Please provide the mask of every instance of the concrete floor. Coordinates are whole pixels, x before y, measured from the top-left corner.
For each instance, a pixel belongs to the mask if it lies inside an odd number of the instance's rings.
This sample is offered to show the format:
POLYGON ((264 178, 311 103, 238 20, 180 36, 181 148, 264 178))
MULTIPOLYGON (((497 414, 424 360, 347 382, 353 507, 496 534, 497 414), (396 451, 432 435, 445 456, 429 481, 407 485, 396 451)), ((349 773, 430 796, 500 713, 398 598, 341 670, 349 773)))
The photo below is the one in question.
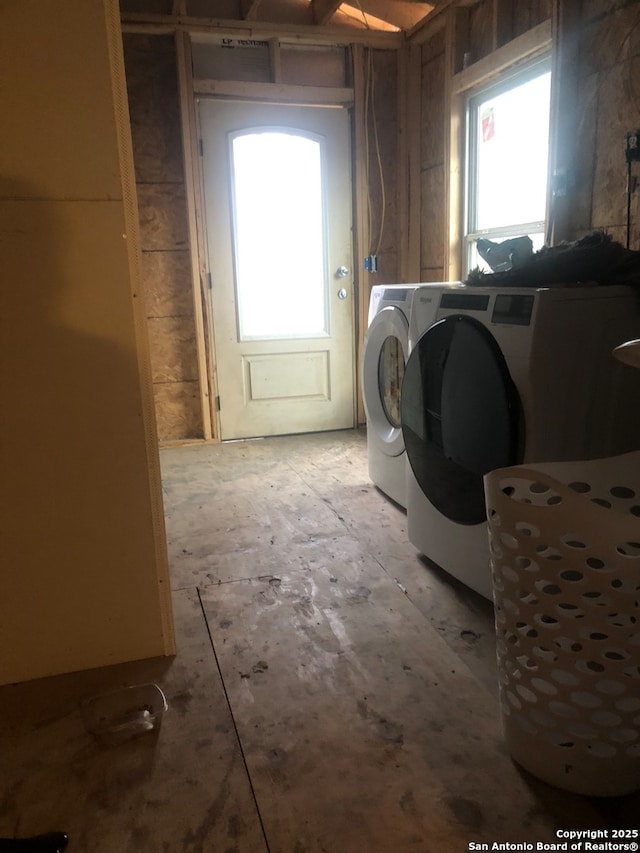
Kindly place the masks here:
POLYGON ((406 515, 368 482, 365 433, 347 431, 204 446, 191 446, 162 450, 164 495, 179 651, 176 658, 145 661, 0 688, 0 836, 23 836, 62 828, 70 834, 69 853, 269 851, 273 853, 462 853, 474 842, 554 842, 557 829, 635 828, 640 795, 604 800, 583 798, 545 786, 514 766, 503 745, 496 697, 492 606, 420 558, 406 539, 406 515), (84 730, 78 709, 79 700, 108 688, 150 680, 160 683, 170 703, 160 733, 103 749, 84 730))

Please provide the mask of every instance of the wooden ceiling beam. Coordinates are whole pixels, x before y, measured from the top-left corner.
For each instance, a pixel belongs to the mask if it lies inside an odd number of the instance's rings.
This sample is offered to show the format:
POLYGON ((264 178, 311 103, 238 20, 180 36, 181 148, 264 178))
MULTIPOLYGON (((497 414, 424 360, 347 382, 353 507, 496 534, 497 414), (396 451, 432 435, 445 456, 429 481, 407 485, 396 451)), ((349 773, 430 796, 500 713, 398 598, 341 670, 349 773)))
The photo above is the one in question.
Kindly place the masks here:
POLYGON ((274 24, 266 22, 232 21, 219 19, 182 16, 123 13, 121 19, 123 32, 146 34, 166 34, 183 31, 202 37, 269 40, 276 37, 281 44, 297 44, 338 45, 363 44, 382 49, 399 49, 404 42, 402 33, 352 29, 341 27, 314 27, 310 26, 274 24))
POLYGON ((312 11, 314 23, 319 26, 323 26, 328 23, 341 4, 342 0, 312 0, 312 11))

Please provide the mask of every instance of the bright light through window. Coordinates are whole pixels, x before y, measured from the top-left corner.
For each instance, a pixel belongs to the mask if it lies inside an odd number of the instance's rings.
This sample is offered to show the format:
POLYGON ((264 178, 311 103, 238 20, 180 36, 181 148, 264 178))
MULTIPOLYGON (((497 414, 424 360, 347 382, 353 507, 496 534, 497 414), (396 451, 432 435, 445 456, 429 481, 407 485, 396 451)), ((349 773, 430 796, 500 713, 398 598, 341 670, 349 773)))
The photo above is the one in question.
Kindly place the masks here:
POLYGON ((325 240, 321 144, 317 139, 285 130, 271 130, 264 132, 246 132, 232 136, 232 161, 238 314, 240 339, 309 337, 327 334, 325 240))
POLYGON ((536 250, 544 243, 546 208, 549 135, 550 91, 551 75, 546 61, 470 98, 468 106, 468 138, 467 229, 466 238, 468 267, 482 265, 475 250, 475 241, 479 236, 498 241, 515 236, 530 235, 536 250))

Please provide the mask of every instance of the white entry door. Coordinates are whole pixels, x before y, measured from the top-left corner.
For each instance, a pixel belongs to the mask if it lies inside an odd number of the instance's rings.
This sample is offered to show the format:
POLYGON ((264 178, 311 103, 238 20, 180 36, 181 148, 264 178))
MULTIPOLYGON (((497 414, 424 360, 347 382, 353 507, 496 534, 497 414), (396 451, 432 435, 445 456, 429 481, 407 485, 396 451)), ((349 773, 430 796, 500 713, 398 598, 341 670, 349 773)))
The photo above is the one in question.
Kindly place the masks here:
POLYGON ((354 300, 352 275, 350 137, 348 112, 343 108, 320 108, 200 99, 199 106, 206 227, 222 439, 318 431, 354 426, 354 300))

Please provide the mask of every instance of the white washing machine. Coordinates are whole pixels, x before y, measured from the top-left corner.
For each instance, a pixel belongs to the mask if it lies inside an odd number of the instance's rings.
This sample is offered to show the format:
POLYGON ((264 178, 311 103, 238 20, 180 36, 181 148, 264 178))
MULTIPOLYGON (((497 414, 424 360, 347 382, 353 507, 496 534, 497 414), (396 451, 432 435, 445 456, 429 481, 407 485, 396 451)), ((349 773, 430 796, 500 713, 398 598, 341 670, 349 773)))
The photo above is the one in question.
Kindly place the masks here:
POLYGON ((409 333, 410 356, 406 365, 401 398, 401 423, 408 461, 407 506, 409 539, 422 554, 483 596, 492 598, 483 477, 489 470, 524 462, 575 460, 613 455, 640 447, 640 374, 612 357, 612 348, 640 333, 640 291, 629 287, 559 286, 538 289, 459 286, 415 290, 409 333))
POLYGON ((406 509, 406 493, 407 463, 400 421, 400 396, 405 365, 409 352, 409 325, 413 296, 417 288, 446 287, 446 283, 422 283, 377 285, 371 289, 367 330, 364 340, 362 367, 361 371, 363 400, 367 421, 367 445, 369 474, 373 483, 400 506, 406 509))
POLYGON ((373 483, 398 504, 406 509, 406 477, 407 465, 400 420, 400 395, 405 364, 408 356, 409 321, 414 293, 419 284, 376 285, 371 290, 367 331, 364 340, 361 377, 363 400, 367 421, 367 445, 369 474, 373 483))

